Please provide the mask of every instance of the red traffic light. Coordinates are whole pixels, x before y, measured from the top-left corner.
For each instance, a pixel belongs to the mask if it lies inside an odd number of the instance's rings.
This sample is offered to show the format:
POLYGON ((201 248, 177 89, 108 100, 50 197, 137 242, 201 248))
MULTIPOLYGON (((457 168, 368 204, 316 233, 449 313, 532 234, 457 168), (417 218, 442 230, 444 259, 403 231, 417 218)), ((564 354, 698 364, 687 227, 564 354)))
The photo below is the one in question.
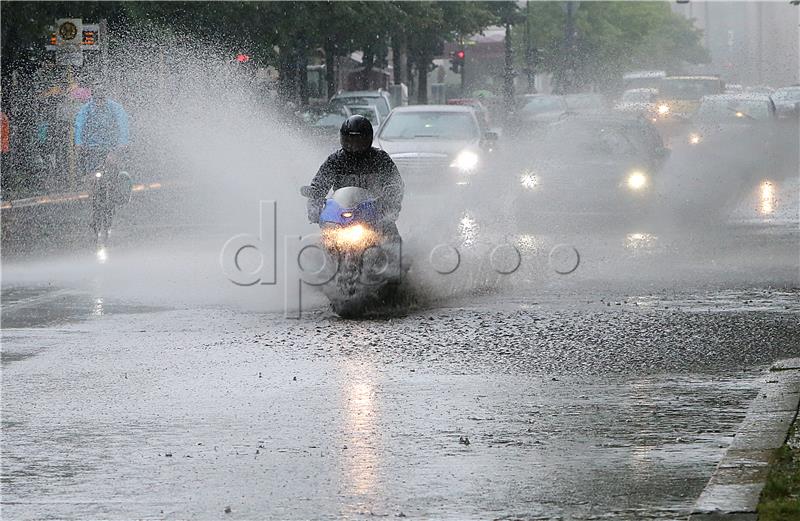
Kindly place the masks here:
POLYGON ((249 55, 243 54, 241 53, 236 56, 235 61, 242 63, 249 62, 251 58, 250 57, 249 55))
POLYGON ((457 59, 463 60, 465 57, 465 52, 462 50, 458 50, 460 51, 456 51, 455 55, 457 59))

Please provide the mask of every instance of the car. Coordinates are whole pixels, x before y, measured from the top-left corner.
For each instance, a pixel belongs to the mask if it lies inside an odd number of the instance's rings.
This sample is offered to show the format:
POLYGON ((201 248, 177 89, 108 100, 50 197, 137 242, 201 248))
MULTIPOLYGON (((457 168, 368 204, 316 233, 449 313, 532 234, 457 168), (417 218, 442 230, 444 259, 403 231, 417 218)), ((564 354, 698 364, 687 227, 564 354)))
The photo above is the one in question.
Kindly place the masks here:
POLYGON ((729 141, 738 135, 753 141, 758 133, 760 138, 768 139, 773 130, 772 125, 776 119, 776 106, 771 97, 765 94, 742 93, 744 94, 726 94, 707 96, 703 97, 699 107, 693 116, 691 128, 686 137, 688 143, 695 146, 705 143, 711 138, 715 140, 722 139, 729 141))
POLYGON ((489 127, 489 112, 485 105, 480 100, 473 98, 452 98, 447 100, 446 104, 451 105, 455 105, 468 106, 474 109, 478 116, 482 125, 487 128, 489 127))
POLYGON ((339 140, 339 131, 343 122, 353 114, 347 106, 341 106, 336 108, 329 107, 325 107, 321 109, 308 110, 301 115, 302 119, 307 126, 311 138, 316 142, 326 147, 333 146, 338 146, 339 140))
POLYGON ((666 71, 660 70, 655 71, 640 71, 627 73, 623 75, 623 84, 625 89, 628 90, 642 88, 653 88, 658 89, 660 83, 666 76, 666 71))
POLYGON ((618 102, 614 106, 614 110, 618 112, 636 114, 640 114, 648 116, 655 113, 658 90, 653 88, 636 88, 624 91, 618 102))
POLYGON ((532 94, 524 96, 518 116, 522 124, 534 129, 538 128, 558 120, 566 114, 568 110, 566 102, 563 96, 554 95, 532 94))
POLYGON ((483 127, 476 113, 471 107, 455 105, 417 105, 395 108, 381 127, 375 140, 377 146, 390 154, 411 192, 417 187, 442 186, 446 187, 470 185, 475 176, 483 175, 497 135, 483 127))
POLYGON ((696 110, 704 96, 722 94, 726 88, 724 83, 718 76, 671 76, 663 79, 660 83, 657 109, 660 119, 668 120, 676 118, 681 119, 687 118, 696 110))
POLYGON ((606 99, 602 95, 594 93, 579 93, 577 94, 568 94, 564 96, 564 100, 567 106, 567 110, 572 113, 593 112, 605 110, 607 107, 606 99))
POLYGON ((783 87, 778 89, 770 95, 776 106, 778 117, 789 117, 797 115, 800 102, 800 85, 793 85, 795 86, 783 87))
POLYGON ((368 106, 373 105, 377 107, 380 114, 381 118, 386 118, 393 107, 389 93, 383 90, 377 90, 373 91, 341 91, 332 97, 329 103, 331 107, 336 108, 343 106, 368 106))
POLYGON ((375 105, 364 106, 356 105, 347 105, 346 108, 350 111, 352 115, 360 115, 365 117, 369 120, 373 127, 374 131, 378 129, 383 120, 379 110, 375 105))
POLYGON ((653 185, 670 151, 665 148, 656 127, 647 118, 613 114, 577 114, 565 117, 547 127, 545 133, 525 150, 515 150, 515 156, 525 158, 524 162, 517 161, 510 178, 513 206, 518 216, 528 216, 539 210, 556 213, 582 211, 608 213, 615 213, 627 210, 640 214, 647 211, 653 199, 653 185))

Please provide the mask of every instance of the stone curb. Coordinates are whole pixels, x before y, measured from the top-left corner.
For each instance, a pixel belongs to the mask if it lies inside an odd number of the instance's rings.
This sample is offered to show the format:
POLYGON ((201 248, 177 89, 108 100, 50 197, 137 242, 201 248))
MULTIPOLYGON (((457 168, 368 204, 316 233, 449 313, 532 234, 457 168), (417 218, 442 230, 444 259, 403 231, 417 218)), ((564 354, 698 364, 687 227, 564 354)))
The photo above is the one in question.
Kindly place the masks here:
POLYGON ((776 451, 786 440, 790 428, 797 415, 800 402, 800 358, 781 360, 774 364, 763 378, 759 393, 749 406, 747 413, 732 442, 694 506, 689 521, 756 521, 759 498, 776 451))

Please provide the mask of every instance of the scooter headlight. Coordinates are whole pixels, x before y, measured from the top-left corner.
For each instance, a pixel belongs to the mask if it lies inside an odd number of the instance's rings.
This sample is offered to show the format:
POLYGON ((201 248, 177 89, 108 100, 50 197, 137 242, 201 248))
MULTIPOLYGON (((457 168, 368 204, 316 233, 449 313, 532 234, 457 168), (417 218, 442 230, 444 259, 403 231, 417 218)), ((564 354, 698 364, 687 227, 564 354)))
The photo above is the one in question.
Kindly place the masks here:
POLYGON ((98 171, 95 173, 95 177, 97 178, 101 178, 103 175, 102 171, 98 171))
POLYGON ((702 140, 702 136, 698 133, 690 133, 688 137, 688 140, 691 145, 695 145, 699 144, 702 140))
POLYGON ((659 115, 665 116, 665 115, 669 114, 670 110, 670 108, 668 104, 664 103, 658 105, 657 110, 659 115))
POLYGON ((377 244, 379 238, 377 233, 370 228, 362 224, 354 224, 349 226, 324 229, 322 233, 323 241, 326 245, 332 246, 338 249, 362 249, 377 244))
POLYGON ((479 162, 479 157, 476 153, 469 150, 462 150, 453 161, 450 166, 458 169, 463 172, 471 172, 476 168, 479 162))
POLYGON ((646 174, 641 171, 636 170, 630 173, 627 179, 627 184, 628 188, 634 191, 640 191, 644 189, 647 185, 648 181, 646 174))

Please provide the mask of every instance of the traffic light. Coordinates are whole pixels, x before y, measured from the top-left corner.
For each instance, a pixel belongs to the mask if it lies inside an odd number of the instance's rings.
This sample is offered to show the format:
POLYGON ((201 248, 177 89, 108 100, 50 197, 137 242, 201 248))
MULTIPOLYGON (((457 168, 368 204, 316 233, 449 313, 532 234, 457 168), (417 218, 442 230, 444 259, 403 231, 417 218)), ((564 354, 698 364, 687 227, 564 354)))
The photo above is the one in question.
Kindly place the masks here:
POLYGON ((460 73, 463 68, 465 59, 465 50, 458 50, 450 53, 451 70, 456 73, 460 73))

